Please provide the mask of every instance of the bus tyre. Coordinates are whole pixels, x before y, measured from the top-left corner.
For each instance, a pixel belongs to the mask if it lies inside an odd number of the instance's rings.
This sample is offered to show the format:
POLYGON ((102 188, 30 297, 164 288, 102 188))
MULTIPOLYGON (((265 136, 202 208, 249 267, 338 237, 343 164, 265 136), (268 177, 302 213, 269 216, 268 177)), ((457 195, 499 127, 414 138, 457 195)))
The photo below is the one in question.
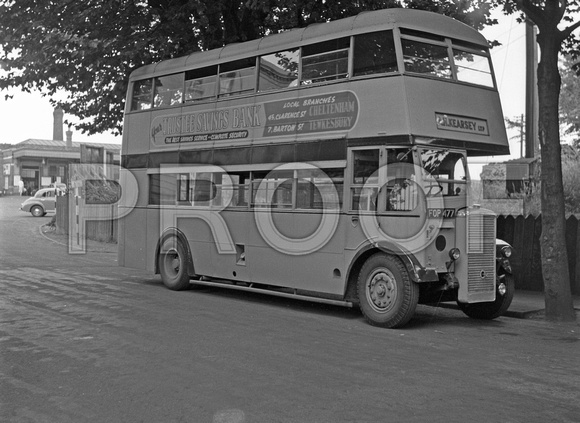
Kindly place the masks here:
POLYGON ((418 302, 419 288, 410 278, 406 268, 399 258, 381 253, 377 253, 366 260, 360 271, 357 286, 360 309, 367 321, 372 325, 389 328, 394 328, 403 326, 410 320, 414 313, 418 302))
POLYGON ((492 302, 475 303, 471 304, 457 302, 458 306, 465 314, 471 318, 485 320, 492 320, 504 314, 508 309, 511 304, 514 294, 515 288, 515 284, 513 276, 509 274, 505 274, 503 280, 506 290, 504 295, 500 295, 499 292, 496 292, 496 300, 492 302))
POLYGON ((179 238, 169 237, 164 240, 159 251, 158 262, 159 269, 162 280, 165 286, 170 289, 176 291, 183 290, 189 287, 190 283, 190 278, 187 270, 190 259, 186 250, 179 238))

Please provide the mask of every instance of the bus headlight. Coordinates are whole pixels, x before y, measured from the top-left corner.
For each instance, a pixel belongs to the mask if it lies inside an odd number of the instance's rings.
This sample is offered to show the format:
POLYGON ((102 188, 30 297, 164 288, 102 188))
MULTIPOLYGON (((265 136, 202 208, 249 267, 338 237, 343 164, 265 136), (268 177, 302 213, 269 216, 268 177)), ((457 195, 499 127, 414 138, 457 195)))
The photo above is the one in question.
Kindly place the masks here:
POLYGON ((460 250, 457 248, 452 248, 449 252, 449 257, 454 261, 458 260, 460 256, 460 250))
POLYGON ((506 245, 501 248, 501 254, 506 258, 510 258, 512 254, 512 249, 511 247, 506 245))

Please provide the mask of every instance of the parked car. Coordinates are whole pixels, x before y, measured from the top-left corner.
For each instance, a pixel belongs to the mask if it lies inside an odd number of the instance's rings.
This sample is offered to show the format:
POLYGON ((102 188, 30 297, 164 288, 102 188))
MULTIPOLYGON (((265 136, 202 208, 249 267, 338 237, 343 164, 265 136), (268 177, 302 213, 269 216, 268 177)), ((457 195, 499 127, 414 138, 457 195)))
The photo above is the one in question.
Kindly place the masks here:
POLYGON ((60 189, 56 188, 45 188, 37 191, 34 196, 30 197, 21 204, 20 210, 31 213, 35 217, 40 217, 46 215, 47 212, 56 210, 56 196, 60 194, 60 189))
POLYGON ((51 183, 50 188, 56 188, 60 191, 56 193, 58 194, 56 195, 62 195, 66 194, 67 190, 67 185, 63 183, 57 182, 53 182, 55 183, 51 183))

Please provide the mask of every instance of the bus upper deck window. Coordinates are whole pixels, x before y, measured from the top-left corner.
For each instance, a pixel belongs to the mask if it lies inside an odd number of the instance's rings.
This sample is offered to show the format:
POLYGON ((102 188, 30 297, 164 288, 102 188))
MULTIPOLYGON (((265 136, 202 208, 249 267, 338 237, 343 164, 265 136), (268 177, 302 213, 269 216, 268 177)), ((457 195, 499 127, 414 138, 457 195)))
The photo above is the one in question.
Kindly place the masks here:
POLYGON ((185 101, 193 101, 206 99, 215 97, 216 93, 217 66, 211 66, 209 67, 187 71, 185 75, 185 101))
POLYGON ((489 57, 483 53, 478 53, 459 50, 454 48, 453 51, 454 59, 454 63, 457 75, 459 81, 471 83, 488 87, 493 87, 494 85, 489 57))
POLYGON ((255 70, 256 58, 248 58, 226 63, 220 65, 219 72, 219 87, 218 96, 226 96, 236 94, 249 93, 254 92, 256 83, 255 70))
POLYGON ((184 78, 184 73, 177 74, 159 77, 155 79, 154 92, 154 102, 153 100, 154 107, 161 107, 171 105, 180 104, 182 101, 184 78))
POLYGON ((280 89, 292 86, 297 85, 299 60, 299 49, 293 49, 291 50, 283 51, 268 55, 261 56, 259 63, 259 72, 258 91, 264 91, 280 89))
POLYGON ((355 36, 354 43, 354 57, 353 72, 354 76, 392 72, 397 72, 397 61, 393 36, 393 32, 390 30, 368 33, 355 36))
POLYGON ((348 77, 348 53, 350 45, 350 41, 349 36, 337 39, 305 46, 302 49, 302 84, 309 84, 348 77))
POLYGON ((447 47, 442 45, 438 45, 407 39, 402 39, 403 53, 405 66, 405 70, 409 72, 425 74, 430 74, 438 77, 447 78, 452 78, 451 66, 447 47))
POLYGON ((153 80, 149 78, 149 79, 142 80, 134 82, 133 86, 133 90, 131 106, 131 110, 143 110, 150 109, 152 105, 152 100, 153 80))

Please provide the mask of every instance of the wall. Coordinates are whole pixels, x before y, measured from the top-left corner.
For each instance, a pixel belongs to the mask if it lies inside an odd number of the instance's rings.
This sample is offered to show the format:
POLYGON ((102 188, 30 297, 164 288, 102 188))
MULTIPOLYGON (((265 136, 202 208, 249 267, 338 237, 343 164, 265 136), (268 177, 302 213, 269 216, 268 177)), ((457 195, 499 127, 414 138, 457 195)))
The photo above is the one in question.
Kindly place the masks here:
MULTIPOLYGON (((88 221, 85 228, 87 239, 105 242, 117 242, 118 221, 109 219, 107 220, 88 221)), ((62 196, 57 198, 56 215, 56 231, 60 234, 68 234, 69 202, 69 196, 62 196)))

